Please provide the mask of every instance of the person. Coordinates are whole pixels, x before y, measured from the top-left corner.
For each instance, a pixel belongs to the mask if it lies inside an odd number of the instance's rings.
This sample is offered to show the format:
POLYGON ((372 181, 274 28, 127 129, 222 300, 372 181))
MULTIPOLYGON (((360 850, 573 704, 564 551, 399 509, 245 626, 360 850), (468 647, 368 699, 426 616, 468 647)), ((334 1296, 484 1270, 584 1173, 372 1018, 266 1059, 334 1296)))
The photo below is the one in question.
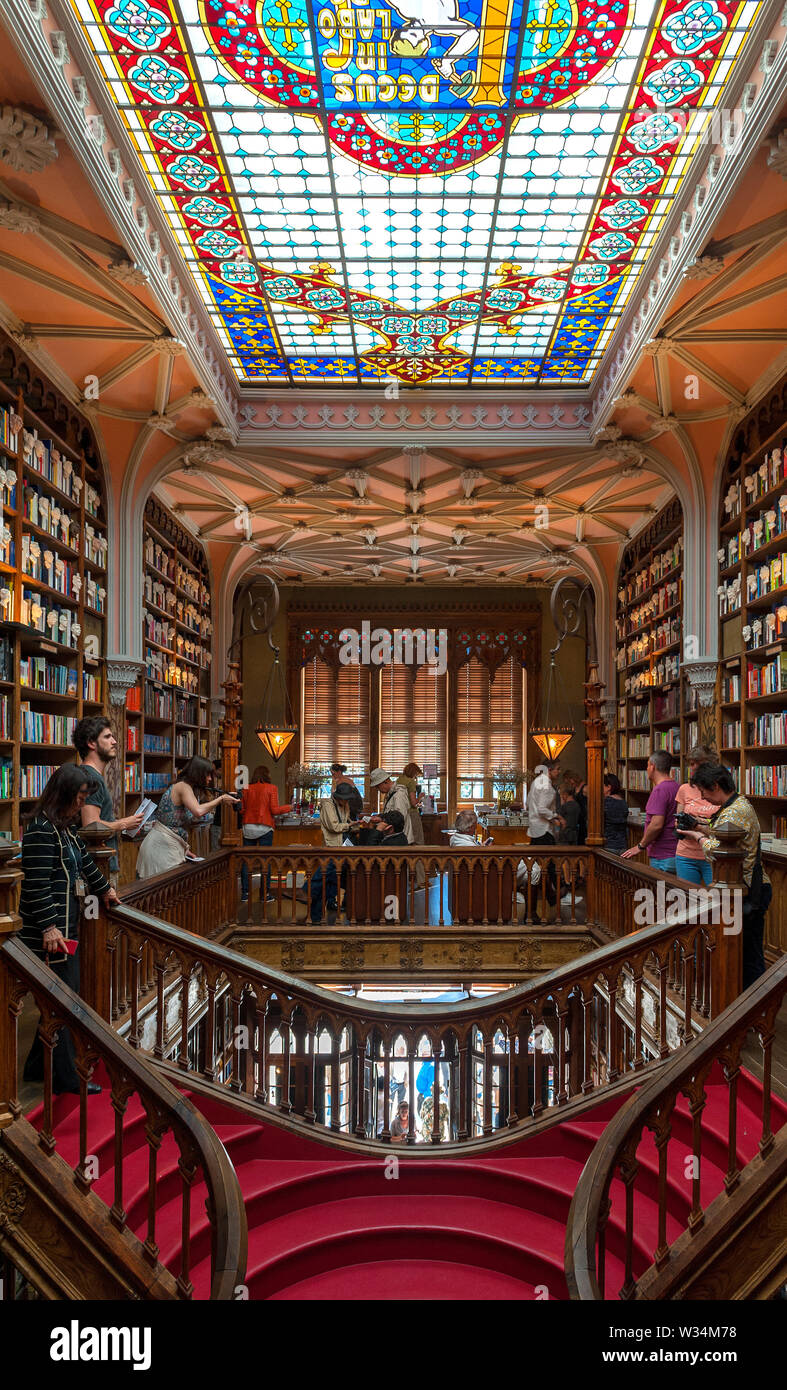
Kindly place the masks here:
POLYGON ((397 778, 396 785, 404 787, 408 795, 410 808, 409 823, 412 834, 411 843, 420 844, 425 844, 423 826, 419 809, 419 789, 417 780, 422 774, 422 768, 415 762, 409 762, 404 768, 402 774, 397 778))
MULTIPOLYGON (((272 781, 269 768, 265 765, 258 765, 253 771, 250 785, 241 792, 242 832, 243 844, 259 847, 270 846, 273 841, 275 816, 285 814, 292 809, 290 805, 280 806, 278 802, 278 793, 272 781)), ((241 899, 244 903, 248 900, 249 874, 245 861, 241 866, 241 899)), ((266 899, 272 902, 270 868, 267 869, 266 899)))
POLYGON ((675 827, 675 803, 678 789, 677 784, 670 776, 671 756, 666 750, 655 750, 649 757, 646 772, 653 789, 646 804, 645 830, 638 844, 621 852, 621 860, 634 857, 643 850, 647 851, 650 866, 666 873, 675 874, 675 855, 678 842, 675 827))
POLYGON ((579 807, 578 834, 577 844, 586 845, 588 822, 587 781, 580 775, 572 774, 573 786, 573 796, 579 807))
POLYGON ((562 781, 559 788, 561 824, 557 836, 557 842, 561 844, 578 845, 580 807, 574 795, 575 787, 574 779, 567 776, 562 781))
MULTIPOLYGON (((24 875, 19 904, 22 940, 39 958, 44 959, 70 989, 78 994, 80 982, 79 943, 83 909, 89 895, 107 902, 118 902, 116 891, 99 869, 76 830, 92 786, 82 767, 68 764, 55 769, 36 804, 23 834, 21 857, 24 875)), ((73 1039, 67 1027, 60 1027, 52 1056, 52 1084, 55 1094, 80 1093, 73 1039)), ((24 1081, 42 1081, 44 1076, 44 1046, 37 1030, 23 1073, 24 1081)), ((88 1082, 88 1093, 97 1093, 102 1087, 88 1082)))
MULTIPOLYGON (((342 846, 350 828, 351 820, 349 807, 357 790, 352 783, 342 781, 337 784, 330 797, 323 798, 320 803, 320 822, 324 846, 332 848, 342 846)), ((319 923, 322 915, 323 865, 318 865, 312 875, 310 893, 310 919, 313 924, 319 923)), ((336 911, 338 904, 338 882, 335 862, 331 858, 325 865, 325 903, 327 911, 336 911)))
POLYGON ((744 856, 742 871, 745 889, 742 907, 742 983, 745 990, 765 972, 763 943, 765 914, 772 898, 772 886, 762 866, 760 825, 756 812, 746 797, 737 792, 734 779, 729 769, 720 764, 704 761, 697 766, 692 783, 704 800, 715 807, 708 832, 697 829, 684 832, 684 837, 693 840, 711 861, 721 842, 714 832, 726 827, 735 827, 741 831, 744 856))
POLYGON ((164 791, 158 806, 152 817, 137 858, 137 877, 143 879, 165 871, 195 857, 188 848, 188 834, 192 825, 210 824, 206 815, 225 802, 237 808, 241 800, 232 793, 223 793, 201 803, 199 797, 205 794, 214 767, 208 759, 195 756, 189 759, 172 785, 164 791))
POLYGON ((528 795, 528 820, 530 844, 555 844, 557 831, 560 827, 555 804, 554 777, 550 769, 559 768, 559 764, 539 764, 535 770, 535 776, 528 795))
POLYGON ((347 765, 334 763, 330 765, 331 783, 331 794, 341 782, 353 787, 355 793, 349 804, 351 820, 355 821, 361 816, 363 809, 363 798, 352 778, 347 775, 347 765))
POLYGON ((628 847, 628 825, 629 807, 625 799, 624 791, 617 775, 612 773, 605 773, 603 778, 604 788, 604 847, 606 851, 618 855, 628 847))
POLYGON ((370 787, 384 797, 382 812, 373 813, 371 819, 373 825, 379 822, 381 815, 390 810, 398 810, 403 817, 408 844, 414 843, 414 831, 412 827, 412 808, 408 791, 404 786, 395 784, 390 773, 381 768, 375 768, 370 775, 370 787))
MULTIPOLYGON (((478 848, 477 830, 478 820, 476 812, 468 807, 457 812, 455 819, 455 827, 448 842, 450 847, 467 847, 478 848)), ((485 846, 490 846, 493 842, 492 836, 487 836, 481 843, 485 846)))
POLYGON ((409 1105, 407 1101, 402 1101, 398 1107, 397 1114, 392 1121, 390 1129, 391 1143, 407 1142, 407 1137, 409 1133, 409 1105))
POLYGON ((113 887, 117 887, 119 869, 117 832, 138 829, 142 819, 139 814, 115 819, 113 803, 105 778, 106 768, 117 758, 118 744, 109 720, 104 716, 87 716, 77 722, 72 733, 72 742, 78 754, 88 787, 87 798, 81 810, 81 826, 94 825, 103 830, 111 830, 116 833, 106 841, 106 847, 114 851, 108 863, 110 882, 113 887))
POLYGON ((400 811, 392 810, 384 813, 377 824, 377 828, 371 830, 366 841, 367 845, 379 845, 386 848, 401 847, 407 847, 408 842, 404 829, 404 820, 400 811))
MULTIPOLYGON (((707 830, 708 818, 714 814, 717 808, 703 797, 702 792, 692 783, 698 769, 704 763, 718 764, 718 757, 705 745, 695 745, 688 753, 689 780, 678 787, 676 798, 676 812, 689 814, 699 820, 698 830, 707 830)), ((677 828, 678 841, 676 856, 676 874, 680 878, 693 883, 709 885, 712 877, 712 867, 696 840, 677 828)))

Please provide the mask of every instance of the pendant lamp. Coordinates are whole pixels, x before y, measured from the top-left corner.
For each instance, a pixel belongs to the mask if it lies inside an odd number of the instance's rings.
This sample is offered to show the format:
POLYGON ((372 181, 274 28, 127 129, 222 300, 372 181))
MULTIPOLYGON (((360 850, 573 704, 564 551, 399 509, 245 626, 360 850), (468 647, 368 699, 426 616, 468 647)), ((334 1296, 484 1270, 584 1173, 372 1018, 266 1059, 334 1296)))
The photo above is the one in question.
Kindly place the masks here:
POLYGON ((566 719, 560 720, 556 688, 556 670, 555 655, 553 651, 547 686, 544 721, 541 725, 530 729, 530 735, 548 762, 556 760, 574 735, 574 729, 566 719))
POLYGON ((260 721, 254 730, 263 747, 274 763, 278 762, 288 747, 298 730, 293 718, 292 710, 279 657, 279 647, 273 647, 274 657, 264 692, 260 721))

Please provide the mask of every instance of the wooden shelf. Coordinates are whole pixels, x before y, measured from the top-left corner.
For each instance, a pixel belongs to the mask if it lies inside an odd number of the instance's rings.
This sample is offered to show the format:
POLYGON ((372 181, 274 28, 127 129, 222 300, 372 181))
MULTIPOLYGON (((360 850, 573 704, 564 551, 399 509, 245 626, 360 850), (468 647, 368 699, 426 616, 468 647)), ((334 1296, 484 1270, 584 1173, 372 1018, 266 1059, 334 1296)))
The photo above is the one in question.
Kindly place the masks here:
POLYGON ((9 680, 0 682, 7 702, 9 739, 1 743, 4 750, 11 745, 10 758, 15 794, 0 801, 0 830, 19 837, 21 808, 38 799, 34 795, 21 795, 20 769, 36 765, 56 767, 76 755, 72 745, 22 740, 22 704, 37 712, 76 718, 104 709, 105 679, 103 668, 107 616, 88 606, 85 571, 105 574, 105 569, 84 557, 85 527, 91 525, 99 536, 105 536, 102 471, 90 422, 51 384, 43 380, 39 366, 33 370, 22 350, 4 335, 6 380, 0 382, 0 406, 18 414, 23 422, 15 450, 0 445, 3 462, 17 473, 14 508, 3 506, 3 517, 12 534, 15 565, 0 565, 0 574, 14 576, 13 597, 6 621, 0 622, 0 634, 9 680), (99 661, 87 659, 82 649, 83 635, 74 647, 61 642, 59 628, 54 636, 22 623, 22 595, 25 590, 42 604, 69 612, 83 633, 99 637, 99 661), (82 582, 79 596, 62 592, 45 580, 22 569, 22 541, 25 536, 67 563, 82 582), (82 483, 78 498, 70 495, 25 458, 24 432, 33 432, 72 464, 74 476, 82 483), (21 684, 21 660, 37 657, 49 665, 65 667, 76 672, 76 691, 70 693, 21 684), (34 493, 67 512, 79 537, 76 546, 25 515, 25 498, 34 493), (84 698, 84 677, 88 674, 100 676, 100 699, 84 698), (94 516, 85 503, 88 485, 99 493, 99 514, 94 516))

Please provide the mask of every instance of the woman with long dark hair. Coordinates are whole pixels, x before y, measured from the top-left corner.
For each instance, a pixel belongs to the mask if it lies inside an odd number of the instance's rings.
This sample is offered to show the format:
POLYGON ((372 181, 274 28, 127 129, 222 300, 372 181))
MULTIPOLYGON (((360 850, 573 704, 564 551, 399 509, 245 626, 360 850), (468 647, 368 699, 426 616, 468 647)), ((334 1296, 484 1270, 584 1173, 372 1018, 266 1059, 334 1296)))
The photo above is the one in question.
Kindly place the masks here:
POLYGON ((605 773, 603 778, 604 788, 604 849, 611 853, 620 855, 628 846, 628 824, 629 808, 625 798, 625 793, 618 777, 612 773, 605 773))
MULTIPOLYGON (((19 908, 23 924, 21 935, 26 944, 57 973, 60 979, 78 994, 80 981, 79 940, 84 904, 89 896, 102 898, 104 902, 117 901, 117 896, 73 827, 80 821, 82 808, 89 793, 88 779, 81 768, 70 764, 57 768, 50 777, 24 831, 21 855, 24 875, 19 908)), ((54 1093, 79 1093, 79 1078, 76 1070, 73 1040, 68 1028, 60 1027, 51 1062, 54 1093)), ((43 1081, 43 1044, 37 1032, 23 1072, 25 1081, 43 1081)), ((88 1092, 98 1092, 100 1087, 90 1082, 88 1092)))
MULTIPOLYGON (((241 792, 243 844, 263 847, 272 845, 274 829, 274 816, 286 814, 292 809, 290 805, 279 806, 277 789, 272 782, 269 768, 265 765, 259 765, 253 770, 250 785, 241 792)), ((248 901, 249 878, 247 864, 243 861, 241 868, 242 901, 248 901)), ((270 871, 268 871, 266 893, 269 900, 272 896, 270 890, 270 871)))
POLYGON ((192 825, 210 824, 208 813, 225 801, 237 807, 239 798, 229 793, 222 793, 208 800, 200 801, 200 797, 206 795, 214 770, 212 762, 206 758, 191 757, 181 770, 175 782, 164 791, 140 850, 137 861, 137 878, 147 878, 183 863, 189 855, 188 835, 192 825))

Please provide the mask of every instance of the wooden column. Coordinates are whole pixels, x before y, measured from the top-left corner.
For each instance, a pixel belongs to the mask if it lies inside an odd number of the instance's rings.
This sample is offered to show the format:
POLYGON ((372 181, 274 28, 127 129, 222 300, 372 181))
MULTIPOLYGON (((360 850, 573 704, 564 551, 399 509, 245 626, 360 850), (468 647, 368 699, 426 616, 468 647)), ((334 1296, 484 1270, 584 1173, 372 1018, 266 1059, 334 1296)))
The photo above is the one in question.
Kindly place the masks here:
POLYGON ((17 891, 23 876, 19 868, 8 863, 18 854, 19 845, 13 841, 0 844, 0 1130, 12 1122, 19 1113, 17 1098, 17 1013, 13 1012, 11 999, 13 986, 12 977, 3 959, 2 945, 21 929, 22 922, 17 910, 17 891))
MULTIPOLYGON (((222 763, 222 787, 226 792, 235 789, 236 770, 239 761, 241 730, 242 688, 239 660, 233 657, 228 663, 227 680, 221 683, 225 692, 224 713, 220 735, 220 743, 222 763)), ((234 808, 226 801, 222 806, 222 831, 220 843, 221 847, 239 847, 242 843, 242 834, 234 808)))
MULTIPOLYGON (((718 924, 711 968, 711 1015, 713 1019, 742 993, 742 931, 736 931, 730 925, 718 924)), ((742 871, 744 852, 742 845, 742 832, 735 826, 721 826, 712 830, 713 836, 719 840, 719 847, 714 852, 712 861, 713 873, 712 884, 729 890, 738 920, 742 923, 742 900, 745 889, 742 871)))
POLYGON ((595 661, 591 661, 588 672, 588 680, 584 683, 586 716, 584 722, 586 737, 588 825, 586 843, 588 847, 603 847, 603 786, 604 754, 607 738, 602 709, 604 686, 599 677, 598 667, 595 661))
POLYGON ((124 805, 124 776, 126 741, 125 701, 128 690, 136 685, 144 668, 138 663, 126 659, 116 658, 106 662, 106 680, 109 699, 105 705, 112 732, 118 743, 117 757, 106 765, 105 778, 116 816, 124 814, 121 809, 124 805))

